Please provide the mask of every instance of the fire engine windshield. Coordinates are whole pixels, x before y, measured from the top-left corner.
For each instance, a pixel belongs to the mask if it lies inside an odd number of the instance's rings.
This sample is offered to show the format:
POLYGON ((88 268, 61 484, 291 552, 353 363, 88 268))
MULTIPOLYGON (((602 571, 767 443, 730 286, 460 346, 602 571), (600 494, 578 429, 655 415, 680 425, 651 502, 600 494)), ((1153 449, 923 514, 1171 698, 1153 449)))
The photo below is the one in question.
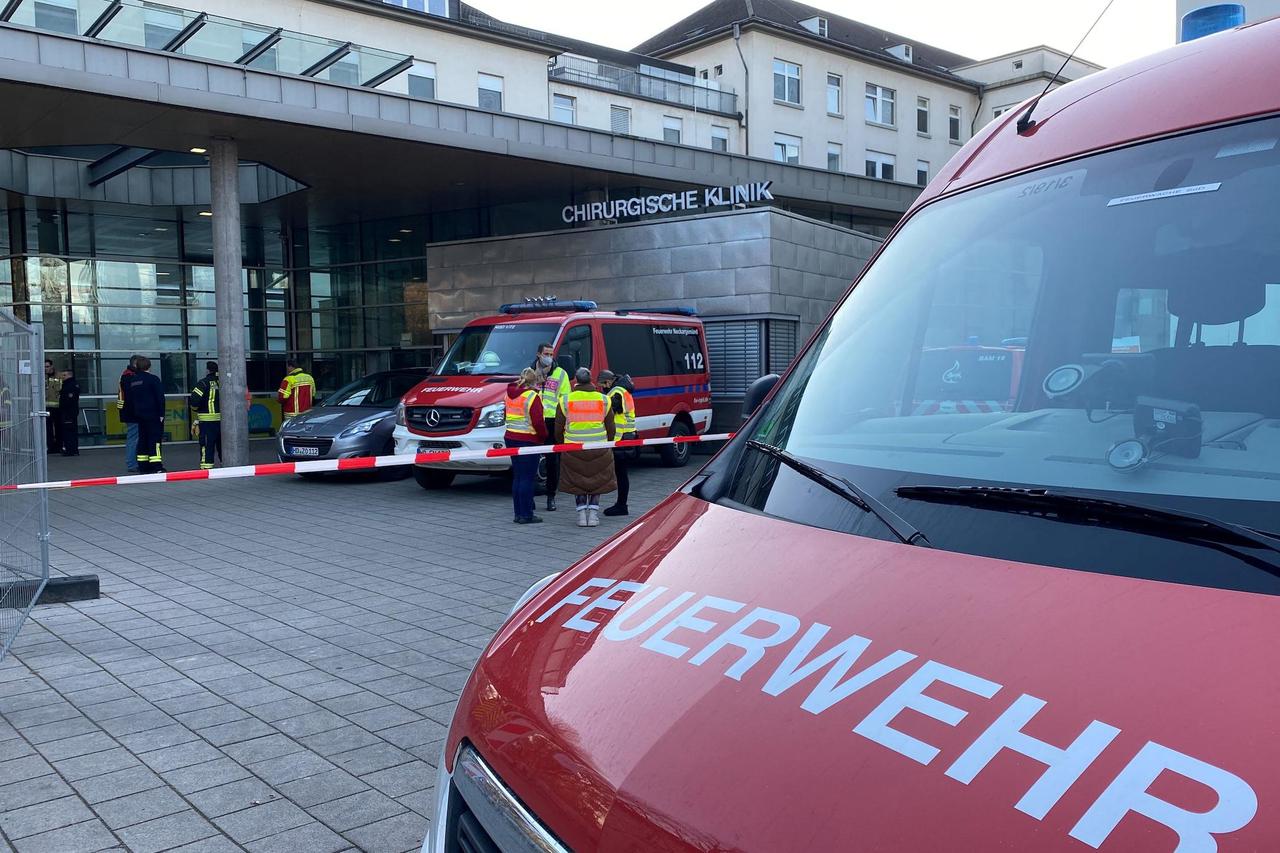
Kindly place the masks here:
MULTIPOLYGON (((966 500, 926 500, 897 491, 913 485, 1042 488, 1190 512, 1272 534, 1280 530, 1280 119, 1265 119, 1094 155, 942 199, 920 210, 883 251, 743 437, 779 448, 859 485, 926 532, 935 547, 1081 569, 1280 593, 1276 573, 1182 536, 1151 536, 1128 527, 966 500)), ((876 521, 742 441, 728 457, 734 468, 720 497, 738 506, 820 526, 876 534, 876 521)))
POLYGON ((457 338, 437 371, 437 375, 518 375, 522 369, 531 365, 541 344, 554 342, 559 329, 558 324, 530 323, 508 323, 503 324, 466 327, 457 338))

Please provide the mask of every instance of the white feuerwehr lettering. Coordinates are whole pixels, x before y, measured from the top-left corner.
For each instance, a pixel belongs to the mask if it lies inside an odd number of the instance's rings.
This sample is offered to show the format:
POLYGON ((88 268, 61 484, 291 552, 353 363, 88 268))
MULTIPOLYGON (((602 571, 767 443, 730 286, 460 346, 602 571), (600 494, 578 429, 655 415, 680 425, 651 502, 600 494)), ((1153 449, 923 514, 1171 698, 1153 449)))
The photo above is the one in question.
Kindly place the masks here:
POLYGON ((733 646, 743 650, 744 654, 725 671, 725 675, 738 680, 763 658, 766 649, 778 645, 796 634, 800 627, 800 620, 793 615, 761 607, 757 607, 723 632, 717 635, 701 650, 689 659, 689 663, 699 666, 709 660, 720 650, 733 646), (767 636, 759 637, 746 632, 757 623, 771 623, 775 630, 767 636))
POLYGON ((634 627, 628 628, 624 624, 632 613, 640 610, 663 593, 667 591, 666 587, 659 586, 632 600, 604 625, 602 637, 614 641, 626 641, 644 633, 652 628, 693 597, 693 592, 682 592, 671 601, 661 607, 634 627))
POLYGON ((708 595, 705 595, 653 634, 642 643, 642 647, 676 659, 680 658, 689 651, 689 647, 665 639, 675 630, 684 628, 701 633, 706 633, 716 626, 716 622, 696 616, 700 611, 707 608, 715 609, 730 613, 738 612, 744 607, 744 603, 708 595))
POLYGON ((954 727, 967 716, 968 712, 928 696, 922 691, 937 680, 989 699, 1001 689, 1001 685, 929 659, 912 674, 879 705, 854 727, 854 732, 925 765, 929 764, 940 750, 933 746, 892 728, 890 724, 901 711, 909 709, 954 727))
POLYGON ((870 644, 870 640, 857 635, 853 635, 807 663, 803 663, 821 639, 830 631, 830 627, 816 622, 791 650, 762 688, 765 693, 777 696, 824 667, 830 667, 802 704, 802 709, 817 714, 914 659, 916 655, 900 650, 896 651, 841 683, 840 679, 850 670, 870 644))
POLYGON ((613 585, 615 580, 608 578, 591 578, 585 582, 576 590, 558 601, 548 610, 535 620, 540 623, 545 621, 561 608, 570 605, 579 605, 587 603, 589 597, 582 594, 591 588, 605 588, 613 585))
POLYGON ((967 785, 1005 748, 1046 765, 1047 769, 1015 805, 1017 809, 1037 819, 1042 819, 1118 734, 1120 729, 1095 720, 1066 748, 1061 748, 1025 734, 1022 729, 1047 703, 1024 693, 970 745, 946 771, 946 775, 967 785))
POLYGON ((1153 742, 1148 742, 1117 776, 1070 831, 1071 836, 1094 848, 1099 848, 1129 811, 1141 814, 1173 830, 1180 839, 1174 853, 1211 853, 1219 848, 1214 835, 1236 831, 1250 822, 1257 811, 1257 794, 1243 779, 1227 771, 1153 742), (1170 771, 1201 783, 1214 790, 1220 799, 1214 807, 1203 813, 1187 810, 1146 793, 1148 789, 1164 771, 1170 771))
POLYGON ((589 601, 564 623, 565 627, 587 633, 593 632, 599 627, 600 623, 587 620, 585 616, 594 610, 616 611, 628 601, 613 598, 614 594, 620 592, 634 593, 645 589, 645 584, 625 580, 616 582, 594 599, 589 601))

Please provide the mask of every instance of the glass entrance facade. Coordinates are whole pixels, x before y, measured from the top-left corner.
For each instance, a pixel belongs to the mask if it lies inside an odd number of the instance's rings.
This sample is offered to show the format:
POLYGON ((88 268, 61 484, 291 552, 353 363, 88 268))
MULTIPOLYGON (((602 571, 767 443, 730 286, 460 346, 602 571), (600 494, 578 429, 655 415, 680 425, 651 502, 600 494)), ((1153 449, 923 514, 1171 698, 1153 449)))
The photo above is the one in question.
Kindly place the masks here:
MULTIPOLYGON (((83 389, 82 442, 89 444, 114 442, 123 435, 114 404, 118 379, 132 354, 148 355, 170 398, 170 440, 186 438, 186 395, 217 352, 210 216, 201 209, 100 205, 84 210, 69 209, 69 202, 21 197, 0 210, 0 301, 22 320, 43 323, 47 356, 58 369, 73 367, 83 389)), ((256 397, 250 424, 255 433, 270 433, 280 422, 274 396, 289 354, 299 355, 324 393, 374 370, 431 363, 438 354, 428 323, 425 245, 423 224, 414 219, 350 224, 313 230, 259 215, 243 232, 245 335, 249 387, 256 397)))

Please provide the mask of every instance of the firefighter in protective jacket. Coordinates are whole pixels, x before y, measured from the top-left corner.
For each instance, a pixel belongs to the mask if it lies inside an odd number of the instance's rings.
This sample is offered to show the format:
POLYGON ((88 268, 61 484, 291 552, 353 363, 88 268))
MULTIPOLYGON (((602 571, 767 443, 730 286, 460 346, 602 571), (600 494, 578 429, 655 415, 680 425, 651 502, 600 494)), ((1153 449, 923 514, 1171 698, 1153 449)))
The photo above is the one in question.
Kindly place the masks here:
POLYGON ((206 470, 213 469, 215 462, 215 454, 220 462, 222 456, 221 439, 220 389, 217 362, 210 361, 206 363, 207 375, 199 381, 190 394, 189 404, 195 415, 200 450, 201 468, 206 470))

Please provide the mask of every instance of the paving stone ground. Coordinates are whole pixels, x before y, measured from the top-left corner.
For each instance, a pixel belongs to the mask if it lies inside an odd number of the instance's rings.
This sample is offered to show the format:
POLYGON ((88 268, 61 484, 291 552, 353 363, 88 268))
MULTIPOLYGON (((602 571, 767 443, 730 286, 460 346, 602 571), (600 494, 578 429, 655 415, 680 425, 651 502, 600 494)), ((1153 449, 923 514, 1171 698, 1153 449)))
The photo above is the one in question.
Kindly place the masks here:
MULTIPOLYGON (((275 477, 247 480, 87 489, 52 494, 52 563, 61 574, 98 573, 103 593, 98 601, 37 607, 0 670, 0 853, 87 853, 98 850, 284 853, 325 853, 355 849, 385 853, 418 849, 432 814, 434 767, 458 693, 472 664, 517 597, 536 579, 564 567, 624 525, 613 519, 590 531, 575 527, 573 510, 544 514, 544 525, 515 526, 503 480, 462 477, 449 492, 425 493, 412 479, 391 481, 361 477, 315 481, 275 477)), ((654 505, 693 472, 660 468, 654 459, 633 470, 632 516, 654 505)), ((115 473, 117 451, 87 451, 77 459, 51 461, 52 478, 115 473)), ((194 454, 179 447, 168 456, 172 470, 194 461, 194 454)), ((266 443, 253 447, 259 462, 272 449, 266 443)))

